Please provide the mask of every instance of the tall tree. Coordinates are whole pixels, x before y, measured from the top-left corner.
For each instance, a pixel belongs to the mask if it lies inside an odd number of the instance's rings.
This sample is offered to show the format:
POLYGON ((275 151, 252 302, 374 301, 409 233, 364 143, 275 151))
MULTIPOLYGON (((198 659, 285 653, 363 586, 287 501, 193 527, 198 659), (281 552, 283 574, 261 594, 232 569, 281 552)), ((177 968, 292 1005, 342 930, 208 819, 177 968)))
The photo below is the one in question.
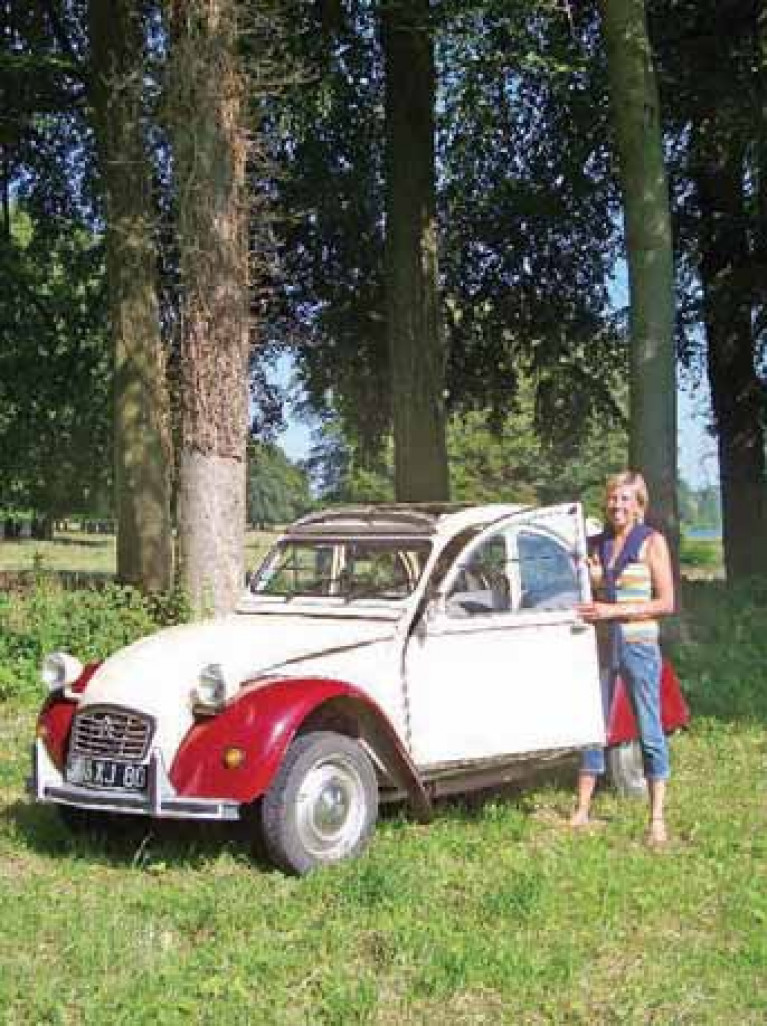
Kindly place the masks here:
POLYGON ((728 127, 715 115, 696 125, 697 168, 695 182, 700 208, 700 264, 708 371, 717 436, 722 502, 722 521, 725 568, 729 582, 767 571, 767 478, 765 474, 764 432, 765 400, 764 386, 757 372, 752 336, 752 306, 750 292, 736 280, 748 272, 750 249, 746 227, 743 154, 727 143, 728 127))
POLYGON ((662 79, 676 176, 676 226, 686 310, 693 329, 682 354, 699 355, 708 377, 718 447, 725 565, 729 581, 767 572, 767 473, 765 465, 765 426, 767 411, 763 362, 767 301, 764 281, 767 258, 765 207, 765 75, 764 62, 765 5, 762 0, 688 0, 656 10, 662 79))
MULTIPOLYGON (((566 433, 574 447, 592 414, 613 425, 621 420, 614 398, 614 379, 624 372, 626 345, 611 316, 607 283, 614 263, 618 237, 614 212, 617 192, 605 137, 607 106, 597 18, 593 9, 579 10, 575 33, 560 9, 494 0, 480 4, 442 1, 432 11, 438 84, 436 111, 440 283, 446 329, 448 410, 492 409, 498 424, 513 405, 518 375, 531 371, 535 381, 540 431, 566 433)), ((391 380, 384 281, 383 58, 371 17, 377 5, 361 1, 329 5, 321 21, 315 5, 299 5, 293 41, 317 83, 286 94, 274 123, 284 169, 275 186, 285 214, 279 228, 284 285, 270 311, 269 335, 292 347, 308 406, 322 416, 339 412, 354 468, 374 471, 380 443, 391 431, 391 399, 371 404, 368 398, 391 380)))
POLYGON ((630 299, 630 437, 629 456, 631 464, 644 472, 651 492, 654 513, 677 548, 679 533, 676 491, 677 453, 676 373, 674 335, 674 274, 668 186, 665 167, 658 92, 648 33, 645 0, 600 0, 608 63, 610 97, 622 183, 630 299))
POLYGON ((172 579, 172 538, 170 512, 169 426, 164 354, 160 331, 156 247, 152 213, 151 182, 143 116, 145 80, 145 26, 141 7, 130 0, 116 0, 108 6, 99 0, 90 0, 88 7, 92 65, 90 88, 102 184, 106 203, 107 270, 114 363, 115 508, 117 520, 117 574, 120 579, 148 590, 168 590, 172 579))
POLYGON ((247 145, 243 124, 245 84, 238 48, 238 4, 233 0, 169 0, 171 23, 171 54, 168 75, 167 115, 173 143, 182 292, 181 315, 181 428, 178 507, 180 577, 195 606, 222 612, 232 607, 244 581, 245 455, 248 417, 247 384, 249 333, 247 262, 247 213, 244 192, 247 145))
POLYGON ((438 291, 437 234, 434 119, 435 74, 429 0, 389 0, 381 10, 386 86, 386 273, 388 329, 391 370, 391 395, 395 457, 395 492, 399 500, 447 499, 449 495, 445 410, 445 351, 438 291))

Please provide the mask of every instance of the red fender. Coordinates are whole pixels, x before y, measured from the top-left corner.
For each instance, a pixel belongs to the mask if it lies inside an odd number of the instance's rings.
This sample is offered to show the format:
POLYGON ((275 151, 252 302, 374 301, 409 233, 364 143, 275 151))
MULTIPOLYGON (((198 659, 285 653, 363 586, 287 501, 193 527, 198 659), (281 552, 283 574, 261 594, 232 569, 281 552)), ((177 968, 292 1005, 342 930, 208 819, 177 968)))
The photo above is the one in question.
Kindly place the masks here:
MULTIPOLYGON (((42 739, 55 766, 62 771, 64 766, 66 746, 68 741, 72 720, 79 704, 67 695, 62 688, 49 694, 44 702, 37 719, 37 737, 42 739)), ((85 666, 79 678, 66 689, 71 693, 83 693, 101 663, 92 663, 85 666)))
POLYGON ((178 795, 224 799, 248 804, 265 793, 277 772, 288 747, 306 720, 316 712, 334 709, 353 719, 361 736, 367 739, 394 781, 407 792, 417 814, 424 819, 430 816, 431 804, 416 769, 384 713, 365 693, 341 681, 323 678, 281 678, 251 682, 220 714, 197 721, 181 743, 168 775, 178 795), (244 762, 237 768, 226 768, 223 759, 225 749, 241 748, 245 754, 244 762))
MULTIPOLYGON (((678 679, 670 663, 664 661, 661 678, 661 715, 664 732, 670 733, 688 725, 690 717, 689 709, 682 693, 678 679)), ((619 675, 616 681, 609 715, 607 733, 609 746, 639 739, 634 713, 623 682, 619 675)))

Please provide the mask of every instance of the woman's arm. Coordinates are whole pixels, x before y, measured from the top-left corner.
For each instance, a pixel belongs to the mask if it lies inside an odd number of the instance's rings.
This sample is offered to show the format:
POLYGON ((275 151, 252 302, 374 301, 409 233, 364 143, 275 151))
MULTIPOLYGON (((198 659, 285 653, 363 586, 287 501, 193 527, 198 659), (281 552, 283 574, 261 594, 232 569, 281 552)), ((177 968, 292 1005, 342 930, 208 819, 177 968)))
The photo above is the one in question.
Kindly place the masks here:
POLYGON ((580 616, 589 621, 604 621, 608 620, 635 621, 653 619, 672 614, 675 608, 674 580, 669 550, 665 537, 658 532, 654 532, 647 540, 644 547, 645 562, 649 565, 652 588, 652 598, 645 601, 629 603, 594 602, 577 606, 580 616))

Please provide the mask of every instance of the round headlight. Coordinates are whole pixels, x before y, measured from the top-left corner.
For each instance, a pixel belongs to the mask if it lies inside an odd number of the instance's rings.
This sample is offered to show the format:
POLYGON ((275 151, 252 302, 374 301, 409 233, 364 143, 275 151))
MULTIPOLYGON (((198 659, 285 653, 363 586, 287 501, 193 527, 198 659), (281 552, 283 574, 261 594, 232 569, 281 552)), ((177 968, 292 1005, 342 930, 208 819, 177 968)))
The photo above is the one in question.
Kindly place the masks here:
POLYGON ((223 667, 219 664, 209 664, 200 673, 196 687, 192 693, 193 703, 211 709, 221 709, 226 702, 228 690, 226 677, 223 667))
POLYGON ((83 671, 83 666, 78 659, 64 652, 55 652, 46 656, 42 664, 41 675, 42 681, 51 692, 74 683, 81 675, 83 671))

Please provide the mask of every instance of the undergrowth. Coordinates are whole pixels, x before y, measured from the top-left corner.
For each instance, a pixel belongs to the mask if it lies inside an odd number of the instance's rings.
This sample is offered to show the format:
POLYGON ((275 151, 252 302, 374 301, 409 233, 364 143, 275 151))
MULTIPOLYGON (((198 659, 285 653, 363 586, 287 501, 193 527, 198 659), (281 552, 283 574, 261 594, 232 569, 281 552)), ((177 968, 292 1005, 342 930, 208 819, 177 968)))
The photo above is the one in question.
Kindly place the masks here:
POLYGON ((672 658, 687 695, 697 714, 712 716, 728 721, 743 720, 767 724, 767 581, 754 580, 739 586, 727 586, 722 582, 688 583, 683 592, 683 620, 682 641, 673 647, 672 658))
POLYGON ((144 596, 137 589, 125 586, 109 585, 102 589, 68 591, 52 583, 41 581, 27 594, 0 595, 0 701, 40 694, 39 672, 43 657, 52 651, 64 650, 74 654, 84 663, 101 659, 139 637, 168 624, 189 619, 188 604, 179 593, 144 596))

